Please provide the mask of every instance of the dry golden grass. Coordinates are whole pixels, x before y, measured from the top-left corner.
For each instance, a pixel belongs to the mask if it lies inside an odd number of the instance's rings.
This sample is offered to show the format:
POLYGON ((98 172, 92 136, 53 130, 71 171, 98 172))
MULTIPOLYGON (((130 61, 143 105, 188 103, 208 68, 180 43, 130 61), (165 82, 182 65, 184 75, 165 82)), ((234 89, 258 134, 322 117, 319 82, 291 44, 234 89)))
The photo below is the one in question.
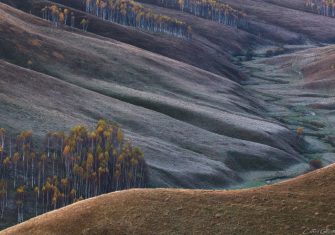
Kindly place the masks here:
POLYGON ((335 208, 333 204, 335 200, 335 165, 328 167, 282 183, 254 189, 227 191, 182 190, 166 189, 140 189, 111 193, 76 203, 67 207, 43 215, 3 231, 1 234, 286 234, 305 234, 315 228, 318 232, 331 231, 335 223, 335 208))

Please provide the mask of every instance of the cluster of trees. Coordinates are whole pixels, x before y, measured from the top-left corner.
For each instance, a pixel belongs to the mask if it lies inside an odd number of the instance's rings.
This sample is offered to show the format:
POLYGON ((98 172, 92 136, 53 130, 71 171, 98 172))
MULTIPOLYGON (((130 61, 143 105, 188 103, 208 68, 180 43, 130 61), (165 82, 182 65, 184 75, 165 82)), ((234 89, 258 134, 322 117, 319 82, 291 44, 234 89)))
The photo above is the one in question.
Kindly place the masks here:
POLYGON ((43 19, 48 20, 52 22, 54 26, 58 27, 62 25, 68 25, 72 27, 75 27, 75 17, 74 13, 69 11, 69 9, 65 8, 64 9, 60 8, 59 9, 57 5, 49 5, 51 6, 46 6, 41 10, 42 16, 43 19))
POLYGON ((229 5, 223 3, 216 0, 156 0, 158 5, 169 8, 178 9, 183 12, 187 12, 196 16, 200 17, 221 23, 227 25, 235 27, 246 27, 248 23, 246 14, 241 11, 237 10, 233 8, 229 5))
POLYGON ((305 0, 305 7, 306 7, 321 15, 327 16, 330 17, 335 17, 335 0, 305 0))
POLYGON ((0 190, 0 211, 3 218, 9 200, 15 201, 17 207, 18 223, 24 220, 25 203, 35 204, 35 215, 42 213, 70 204, 79 200, 105 193, 124 189, 144 187, 146 182, 146 167, 143 152, 124 139, 124 135, 120 127, 100 119, 94 131, 89 131, 83 126, 77 126, 72 129, 67 137, 62 131, 47 134, 42 153, 34 150, 31 131, 24 131, 15 139, 11 138, 4 129, 0 129, 0 164, 1 169, 0 190), (15 190, 15 199, 8 196, 11 189, 15 190))
POLYGON ((191 27, 185 23, 167 16, 156 14, 149 11, 145 9, 142 5, 131 0, 83 0, 85 11, 98 17, 100 17, 104 20, 108 20, 120 24, 130 26, 142 29, 150 32, 161 33, 172 35, 176 37, 187 38, 191 38, 191 27))

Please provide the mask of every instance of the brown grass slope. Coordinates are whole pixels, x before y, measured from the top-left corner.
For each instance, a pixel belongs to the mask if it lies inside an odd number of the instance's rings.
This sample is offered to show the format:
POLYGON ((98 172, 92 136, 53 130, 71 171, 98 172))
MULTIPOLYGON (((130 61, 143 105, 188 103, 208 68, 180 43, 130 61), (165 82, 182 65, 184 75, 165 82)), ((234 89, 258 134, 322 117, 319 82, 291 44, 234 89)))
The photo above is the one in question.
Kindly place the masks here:
POLYGON ((332 231, 334 224, 335 207, 333 206, 335 185, 335 165, 299 177, 295 179, 273 185, 255 189, 231 191, 171 190, 164 189, 146 190, 133 190, 111 193, 76 203, 67 207, 51 212, 5 230, 0 234, 149 234, 277 234, 302 234, 312 231, 332 231))
MULTIPOLYGON (((301 64, 301 69, 304 76, 307 87, 312 88, 335 89, 335 46, 330 46, 323 48, 319 49, 309 50, 310 56, 308 63, 301 64)), ((300 55, 303 60, 302 61, 308 59, 308 55, 300 55)))
POLYGON ((286 71, 293 70, 293 73, 300 73, 301 78, 300 85, 306 88, 317 90, 321 89, 332 94, 331 90, 335 88, 335 46, 331 45, 329 46, 313 48, 306 50, 278 57, 273 58, 266 61, 267 64, 276 64, 282 68, 286 71))
POLYGON ((82 123, 90 125, 100 118, 107 118, 120 124, 126 131, 129 137, 144 150, 150 169, 150 186, 199 187, 203 188, 227 186, 245 180, 251 181, 271 177, 279 171, 286 176, 287 169, 293 165, 301 166, 299 172, 307 166, 296 151, 295 140, 292 131, 270 119, 266 119, 263 109, 252 95, 236 83, 230 80, 199 69, 128 45, 91 34, 84 34, 51 28, 48 23, 4 5, 0 4, 1 19, 0 30, 0 45, 6 60, 27 67, 27 61, 32 60, 31 71, 5 62, 1 61, 1 103, 0 124, 13 132, 25 129, 33 129, 39 138, 50 130, 66 130, 74 124, 82 123), (258 171, 256 175, 245 177, 239 173, 258 171))

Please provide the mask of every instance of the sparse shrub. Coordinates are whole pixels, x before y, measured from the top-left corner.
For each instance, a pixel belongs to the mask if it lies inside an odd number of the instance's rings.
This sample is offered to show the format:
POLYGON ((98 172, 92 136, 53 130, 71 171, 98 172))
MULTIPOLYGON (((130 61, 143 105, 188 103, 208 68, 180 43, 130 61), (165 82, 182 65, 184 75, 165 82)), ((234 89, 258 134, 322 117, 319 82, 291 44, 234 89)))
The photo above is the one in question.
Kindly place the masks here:
POLYGON ((295 130, 296 136, 296 144, 302 144, 303 142, 304 134, 305 130, 304 132, 304 127, 299 127, 295 130))
POLYGON ((281 47, 273 49, 270 49, 266 51, 265 56, 268 57, 276 56, 284 53, 285 51, 285 50, 281 45, 281 47))
POLYGON ((297 137, 298 136, 303 136, 304 134, 304 128, 302 127, 298 127, 296 130, 297 137))
POLYGON ((269 49, 268 51, 267 49, 265 56, 268 57, 272 57, 274 55, 273 50, 269 49))
POLYGON ((322 161, 319 159, 313 159, 309 161, 310 168, 314 170, 322 168, 322 161))
POLYGON ((283 47, 282 47, 275 49, 273 52, 273 54, 274 56, 282 54, 286 51, 285 50, 283 47))
POLYGON ((84 18, 84 19, 81 20, 80 25, 82 25, 82 30, 86 32, 88 28, 88 25, 89 21, 88 20, 84 18))
POLYGON ((249 61, 253 59, 254 55, 254 51, 252 49, 248 49, 245 56, 246 61, 249 61))
POLYGON ((31 68, 33 64, 32 60, 28 60, 27 63, 27 67, 30 68, 31 68))

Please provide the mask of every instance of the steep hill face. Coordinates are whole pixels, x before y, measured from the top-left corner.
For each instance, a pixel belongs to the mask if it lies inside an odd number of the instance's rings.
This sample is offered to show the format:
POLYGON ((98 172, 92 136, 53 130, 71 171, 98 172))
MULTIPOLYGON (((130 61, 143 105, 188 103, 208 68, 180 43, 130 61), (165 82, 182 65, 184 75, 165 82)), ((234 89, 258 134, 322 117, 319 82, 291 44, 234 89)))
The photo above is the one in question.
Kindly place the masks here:
POLYGON ((264 119, 265 114, 255 98, 241 86, 230 80, 179 62, 124 44, 89 34, 84 34, 51 28, 46 22, 18 11, 1 4, 1 14, 0 37, 4 59, 25 67, 30 59, 29 70, 1 61, 1 94, 3 98, 0 123, 14 132, 27 128, 35 130, 37 136, 41 136, 48 130, 64 130, 76 123, 90 124, 102 117, 118 122, 135 142, 143 148, 150 168, 150 186, 199 187, 221 187, 252 179, 239 174, 248 171, 260 171, 256 178, 262 178, 287 169, 292 165, 299 164, 304 168, 303 160, 295 150, 296 138, 290 130, 272 120, 264 119), (42 73, 37 73, 31 70, 36 70, 42 73))
POLYGON ((335 168, 333 164, 332 166, 283 183, 251 190, 231 191, 169 190, 164 189, 146 190, 133 190, 113 193, 82 201, 56 211, 48 213, 3 231, 1 234, 20 234, 24 233, 35 234, 162 234, 294 234, 310 233, 312 231, 333 231, 333 227, 335 208, 331 205, 335 198, 334 192, 335 168))

